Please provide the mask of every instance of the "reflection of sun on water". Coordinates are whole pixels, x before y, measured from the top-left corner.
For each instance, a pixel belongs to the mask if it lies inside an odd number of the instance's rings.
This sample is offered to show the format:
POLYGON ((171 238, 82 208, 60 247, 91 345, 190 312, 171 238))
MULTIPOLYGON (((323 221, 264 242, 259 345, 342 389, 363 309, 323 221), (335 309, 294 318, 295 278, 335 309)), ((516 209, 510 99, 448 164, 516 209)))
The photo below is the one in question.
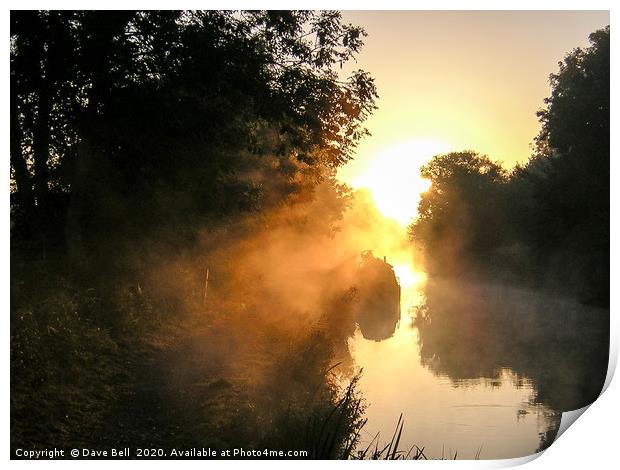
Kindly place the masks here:
POLYGON ((393 265, 394 271, 399 281, 401 288, 401 322, 405 321, 409 325, 411 317, 415 316, 415 309, 420 303, 422 299, 423 288, 427 279, 426 273, 415 269, 411 263, 407 264, 397 264, 393 265))
POLYGON ((416 272, 415 267, 405 264, 399 256, 393 266, 401 281, 401 318, 392 337, 379 341, 366 340, 359 330, 349 342, 350 350, 357 366, 363 369, 358 387, 368 407, 364 415, 368 420, 360 435, 359 451, 378 441, 379 448, 390 442, 400 415, 405 420, 398 449, 410 449, 414 444, 425 448, 427 457, 438 458, 445 454, 474 459, 481 449, 483 458, 493 459, 515 457, 533 453, 538 447, 541 422, 539 418, 546 410, 530 405, 535 397, 531 383, 519 383, 515 374, 504 369, 497 379, 475 379, 457 382, 444 375, 438 375, 421 360, 419 331, 412 326, 411 319, 424 296, 425 274, 416 272))
MULTIPOLYGON (((358 177, 347 182, 356 189, 367 188, 371 194, 376 208, 384 217, 371 217, 368 226, 364 227, 365 243, 392 266, 400 284, 400 318, 391 337, 380 341, 365 339, 360 327, 348 344, 356 366, 363 369, 358 387, 368 407, 364 416, 369 420, 360 435, 360 449, 364 449, 376 439, 380 445, 389 442, 398 419, 402 415, 405 422, 399 447, 408 449, 414 444, 424 446, 426 456, 439 457, 445 453, 473 458, 481 448, 485 458, 509 457, 531 453, 538 447, 539 421, 527 411, 534 395, 532 385, 518 386, 512 376, 502 373, 497 386, 491 386, 483 379, 455 385, 454 381, 436 373, 422 360, 421 349, 424 345, 419 332, 412 324, 419 307, 425 306, 425 286, 427 278, 407 237, 406 227, 416 215, 421 194, 429 189, 431 183, 420 176, 420 168, 435 155, 449 151, 449 147, 436 141, 414 140, 390 148, 379 153, 358 177)), ((348 376, 342 384, 348 386, 348 376)))
POLYGON ((420 176, 420 167, 425 164, 435 155, 449 151, 449 146, 438 141, 425 139, 417 139, 395 145, 382 152, 369 164, 364 173, 360 175, 352 182, 352 186, 359 188, 365 187, 369 189, 377 207, 382 214, 396 220, 403 225, 407 225, 416 214, 420 195, 430 188, 431 182, 420 176))

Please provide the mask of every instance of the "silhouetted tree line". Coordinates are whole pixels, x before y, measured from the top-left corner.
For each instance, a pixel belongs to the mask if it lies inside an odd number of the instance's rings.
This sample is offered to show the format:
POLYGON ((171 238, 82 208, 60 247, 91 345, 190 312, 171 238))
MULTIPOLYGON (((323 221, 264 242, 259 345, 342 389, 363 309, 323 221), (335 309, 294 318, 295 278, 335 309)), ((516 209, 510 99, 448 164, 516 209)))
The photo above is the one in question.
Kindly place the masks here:
POLYGON ((371 76, 360 69, 343 80, 337 71, 360 50, 365 32, 357 26, 342 23, 339 12, 275 11, 232 12, 226 11, 15 11, 11 12, 11 174, 12 248, 22 256, 46 257, 51 252, 69 254, 74 267, 119 261, 122 253, 154 237, 173 248, 192 242, 198 228, 245 211, 261 211, 295 194, 308 194, 320 182, 332 179, 336 168, 350 159, 357 141, 367 133, 362 123, 375 107, 376 90, 371 76))
POLYGON ((410 227, 410 238, 424 247, 428 255, 431 271, 443 274, 473 273, 534 284, 577 295, 584 301, 605 305, 609 304, 609 241, 610 174, 609 125, 610 60, 608 27, 590 34, 590 47, 575 49, 560 62, 558 72, 550 75, 551 95, 537 114, 542 127, 534 142, 534 153, 528 162, 508 172, 486 156, 469 151, 438 155, 422 169, 422 175, 433 182, 430 192, 424 194, 419 205, 419 217, 410 227))

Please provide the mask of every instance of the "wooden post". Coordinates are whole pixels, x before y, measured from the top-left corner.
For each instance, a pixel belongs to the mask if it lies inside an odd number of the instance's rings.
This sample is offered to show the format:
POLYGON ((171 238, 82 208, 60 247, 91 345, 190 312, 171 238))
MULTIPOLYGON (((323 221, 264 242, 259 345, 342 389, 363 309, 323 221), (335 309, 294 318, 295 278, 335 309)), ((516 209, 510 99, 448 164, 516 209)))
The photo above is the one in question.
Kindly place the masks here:
POLYGON ((205 277, 204 289, 203 298, 203 305, 207 304, 206 303, 208 286, 209 278, 209 269, 207 266, 205 277))

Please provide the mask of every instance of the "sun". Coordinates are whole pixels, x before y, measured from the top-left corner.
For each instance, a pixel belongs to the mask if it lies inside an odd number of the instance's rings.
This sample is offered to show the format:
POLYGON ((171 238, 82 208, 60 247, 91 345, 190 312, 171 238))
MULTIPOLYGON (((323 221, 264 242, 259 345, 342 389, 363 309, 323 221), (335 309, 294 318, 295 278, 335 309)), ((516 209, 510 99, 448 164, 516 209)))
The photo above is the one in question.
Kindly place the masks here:
POLYGON ((448 152, 450 149, 448 145, 436 140, 428 139, 415 139, 393 145, 378 153, 371 161, 364 171, 351 183, 354 188, 366 188, 371 192, 376 206, 382 214, 396 220, 402 225, 408 225, 416 215, 418 204, 422 193, 429 190, 431 185, 430 180, 422 178, 420 174, 420 167, 428 162, 435 155, 448 152))

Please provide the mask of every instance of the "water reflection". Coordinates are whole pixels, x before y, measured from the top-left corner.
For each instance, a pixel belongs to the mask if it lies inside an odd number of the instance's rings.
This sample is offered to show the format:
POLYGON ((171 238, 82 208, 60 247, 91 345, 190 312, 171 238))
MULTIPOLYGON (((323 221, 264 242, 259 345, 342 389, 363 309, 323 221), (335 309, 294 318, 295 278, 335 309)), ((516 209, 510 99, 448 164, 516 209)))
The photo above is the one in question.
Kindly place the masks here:
POLYGON ((464 379, 484 377, 497 377, 505 367, 514 371, 517 384, 530 379, 536 390, 535 400, 557 411, 573 410, 590 404, 600 393, 607 371, 609 340, 609 311, 583 305, 573 300, 530 290, 496 285, 450 281, 432 281, 425 287, 425 301, 417 307, 415 323, 420 333, 419 342, 422 363, 439 375, 449 376, 456 384, 462 384, 464 379))
POLYGON ((389 338, 393 335, 400 318, 400 301, 401 289, 392 266, 384 260, 374 257, 373 252, 369 250, 362 253, 362 260, 358 272, 357 286, 359 294, 356 321, 364 338, 379 341, 389 338))
POLYGON ((609 311, 584 306, 572 301, 521 289, 452 281, 429 281, 403 286, 401 304, 404 318, 395 327, 393 336, 380 342, 368 341, 365 334, 358 330, 349 344, 356 365, 364 370, 360 384, 362 392, 369 405, 366 414, 368 420, 361 445, 368 442, 380 431, 387 442, 401 412, 406 417, 401 448, 417 444, 426 447, 426 455, 435 458, 453 456, 457 451, 459 458, 474 458, 480 448, 480 458, 508 458, 528 455, 548 445, 555 437, 561 411, 583 407, 595 399, 603 384, 607 367, 609 311), (416 318, 414 326, 408 318, 409 313, 416 318))
POLYGON ((387 316, 377 316, 367 311, 365 312, 361 312, 358 316, 358 324, 360 328, 360 331, 364 338, 368 340, 373 340, 378 342, 389 338, 393 336, 395 332, 401 316, 399 314, 387 316))

